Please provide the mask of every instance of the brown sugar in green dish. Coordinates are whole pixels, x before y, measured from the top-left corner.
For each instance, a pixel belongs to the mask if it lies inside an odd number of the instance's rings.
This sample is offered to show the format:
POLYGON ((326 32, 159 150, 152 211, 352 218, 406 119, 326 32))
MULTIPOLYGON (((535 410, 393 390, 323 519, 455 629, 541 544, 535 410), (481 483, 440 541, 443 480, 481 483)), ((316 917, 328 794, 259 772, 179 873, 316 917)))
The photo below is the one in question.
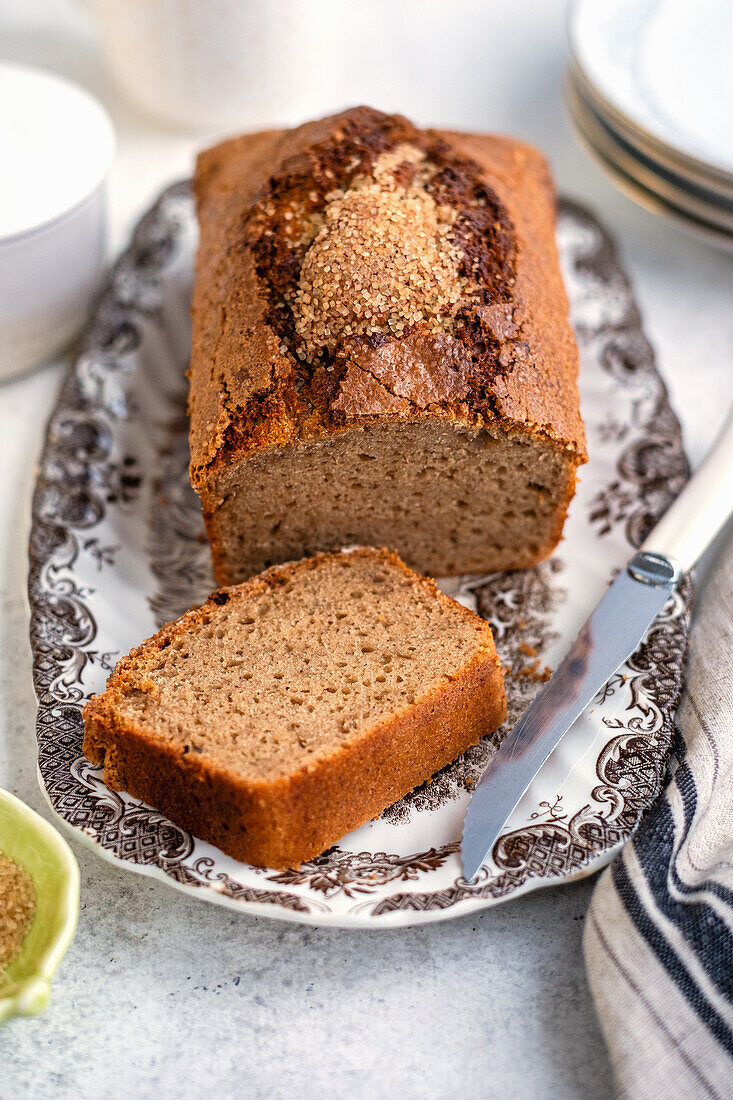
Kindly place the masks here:
POLYGON ((0 850, 0 983, 7 968, 19 954, 24 940, 32 921, 35 909, 35 891, 31 878, 21 866, 0 850))
POLYGON ((203 607, 190 611, 120 661, 103 693, 85 706, 85 754, 103 766, 106 783, 151 803, 184 827, 238 859, 277 868, 293 866, 316 855, 426 780, 503 721, 506 709, 502 675, 488 624, 438 590, 433 582, 410 571, 394 553, 360 547, 278 566, 238 586, 215 592, 203 607))

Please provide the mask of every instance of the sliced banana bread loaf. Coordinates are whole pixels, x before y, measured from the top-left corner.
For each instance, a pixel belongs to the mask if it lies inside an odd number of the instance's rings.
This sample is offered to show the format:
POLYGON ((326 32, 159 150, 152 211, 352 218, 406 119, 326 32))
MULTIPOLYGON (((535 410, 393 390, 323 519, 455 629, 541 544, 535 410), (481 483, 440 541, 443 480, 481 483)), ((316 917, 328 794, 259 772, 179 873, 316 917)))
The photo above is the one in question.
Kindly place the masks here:
POLYGON ((238 859, 281 869, 315 856, 426 779, 504 721, 506 709, 502 675, 488 624, 407 568, 396 555, 383 550, 359 548, 278 566, 239 586, 215 592, 204 605, 167 626, 119 662, 104 692, 86 704, 84 752, 92 762, 104 765, 105 783, 147 801, 184 827, 238 859))
POLYGON ((555 197, 546 163, 536 150, 510 139, 415 129, 405 118, 360 108, 289 131, 258 133, 225 142, 200 156, 195 181, 201 233, 194 295, 191 379, 191 479, 201 498, 219 583, 234 583, 274 562, 354 543, 394 544, 411 566, 435 575, 529 567, 551 552, 559 538, 585 447, 576 386, 577 358, 554 238, 555 197))

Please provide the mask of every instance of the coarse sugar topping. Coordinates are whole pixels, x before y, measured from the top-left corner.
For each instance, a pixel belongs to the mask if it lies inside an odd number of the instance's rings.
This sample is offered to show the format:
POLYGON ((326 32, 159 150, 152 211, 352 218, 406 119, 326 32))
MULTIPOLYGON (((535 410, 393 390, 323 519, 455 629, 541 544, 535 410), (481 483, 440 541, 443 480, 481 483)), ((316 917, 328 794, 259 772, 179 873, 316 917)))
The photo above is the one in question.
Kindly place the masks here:
POLYGON ((306 253, 292 304, 296 330, 311 356, 324 348, 331 352, 340 342, 351 336, 379 334, 401 338, 410 326, 420 323, 428 332, 450 332, 457 310, 471 294, 469 283, 459 270, 462 256, 453 239, 453 228, 458 215, 453 207, 437 203, 426 187, 435 171, 423 152, 406 142, 378 157, 369 175, 356 177, 349 189, 330 192, 321 225, 306 253))
POLYGON ((35 908, 35 893, 32 881, 28 873, 13 860, 0 850, 0 980, 8 965, 12 962, 19 952, 30 925, 35 908))

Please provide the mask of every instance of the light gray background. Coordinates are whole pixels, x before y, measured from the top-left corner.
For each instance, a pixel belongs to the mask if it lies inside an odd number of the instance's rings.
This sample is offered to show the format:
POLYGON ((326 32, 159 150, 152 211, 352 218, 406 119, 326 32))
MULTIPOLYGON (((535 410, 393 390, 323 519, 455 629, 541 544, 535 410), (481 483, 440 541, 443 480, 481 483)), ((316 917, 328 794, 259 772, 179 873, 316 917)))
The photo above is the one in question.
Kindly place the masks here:
MULTIPOLYGON (((15 1021, 0 1032, 0 1098, 223 1097, 443 1097, 602 1098, 611 1096, 608 1064, 584 977, 580 939, 592 882, 549 890, 462 920, 399 932, 326 931, 242 917, 203 904, 149 880, 113 868, 72 841, 82 871, 82 907, 77 935, 58 976, 51 1005, 39 1019, 15 1021)), ((591 203, 616 233, 683 426, 689 455, 698 462, 725 412, 733 350, 730 259, 690 240, 618 195, 574 143, 562 106, 563 4, 555 0, 421 0, 350 0, 370 43, 350 54, 333 107, 362 100, 411 114, 420 121, 510 132, 539 144, 550 156, 561 188, 591 203), (394 64, 406 49, 393 50, 388 72, 380 68, 376 27, 389 30, 399 4, 414 12, 408 65, 394 64)), ((49 816, 36 785, 33 699, 25 591, 29 502, 43 431, 64 365, 62 361, 0 389, 0 581, 3 607, 0 646, 0 783, 49 816)), ((48 66, 79 80, 106 101, 118 129, 119 149, 110 187, 112 245, 119 249, 131 225, 164 184, 189 172, 193 149, 207 141, 164 132, 132 112, 109 85, 91 24, 69 0, 4 0, 0 8, 0 56, 48 66)))

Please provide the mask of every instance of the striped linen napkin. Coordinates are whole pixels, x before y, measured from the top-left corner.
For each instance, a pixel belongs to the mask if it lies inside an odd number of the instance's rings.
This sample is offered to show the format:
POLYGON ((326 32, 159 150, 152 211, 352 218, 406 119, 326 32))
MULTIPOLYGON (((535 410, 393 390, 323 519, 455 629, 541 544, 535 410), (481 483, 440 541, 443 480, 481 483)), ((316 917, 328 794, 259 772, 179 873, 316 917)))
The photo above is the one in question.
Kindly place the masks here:
POLYGON ((618 1095, 636 1100, 669 1100, 712 1097, 727 1100, 733 1096, 733 543, 730 539, 700 595, 691 638, 686 688, 677 716, 677 733, 667 786, 623 852, 602 875, 593 895, 586 923, 584 948, 589 982, 613 1067, 618 1095))

